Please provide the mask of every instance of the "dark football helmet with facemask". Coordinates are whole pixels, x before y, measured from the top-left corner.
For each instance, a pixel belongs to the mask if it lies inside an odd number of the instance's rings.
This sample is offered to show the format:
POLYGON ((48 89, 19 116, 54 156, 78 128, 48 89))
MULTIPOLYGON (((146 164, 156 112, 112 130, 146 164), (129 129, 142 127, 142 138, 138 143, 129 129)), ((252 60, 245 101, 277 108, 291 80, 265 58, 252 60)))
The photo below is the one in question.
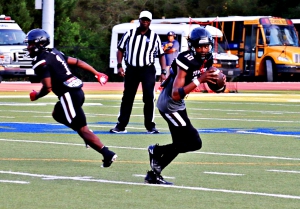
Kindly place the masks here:
POLYGON ((50 43, 50 37, 48 33, 45 30, 41 29, 33 29, 27 33, 25 40, 25 42, 27 45, 27 51, 29 52, 29 56, 32 58, 33 58, 38 55, 41 51, 45 50, 46 46, 48 46, 50 43))
POLYGON ((212 58, 213 47, 214 45, 214 40, 209 31, 207 30, 203 27, 200 27, 193 29, 188 38, 188 45, 190 49, 193 53, 195 57, 200 57, 202 60, 207 59, 205 60, 212 58), (195 47, 196 48, 202 45, 209 45, 209 52, 204 54, 202 53, 200 54, 196 53, 195 47))

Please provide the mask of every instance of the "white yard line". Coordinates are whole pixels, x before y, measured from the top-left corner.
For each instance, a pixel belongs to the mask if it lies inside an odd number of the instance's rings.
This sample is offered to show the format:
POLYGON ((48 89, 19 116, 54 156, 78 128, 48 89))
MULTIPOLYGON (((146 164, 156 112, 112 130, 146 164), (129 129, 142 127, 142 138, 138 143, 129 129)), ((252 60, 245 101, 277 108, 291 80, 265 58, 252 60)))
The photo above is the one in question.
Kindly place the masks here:
MULTIPOLYGON (((145 174, 134 174, 132 175, 136 177, 140 177, 144 178, 145 176, 145 174)), ((165 176, 163 176, 163 178, 168 179, 175 179, 175 177, 165 176)))
MULTIPOLYGON (((300 161, 300 158, 283 157, 273 156, 269 156, 253 155, 241 154, 235 153, 237 154, 227 153, 223 153, 205 152, 196 151, 194 152, 189 152, 186 154, 203 154, 208 155, 227 156, 244 157, 255 158, 268 159, 285 160, 300 161)), ((0 138, 0 141, 15 142, 31 143, 48 144, 52 144, 72 146, 83 146, 83 144, 70 143, 58 142, 44 141, 26 140, 6 139, 0 138)), ((147 148, 127 147, 114 146, 110 146, 108 147, 120 149, 137 150, 147 150, 147 148)))
POLYGON ((300 174, 300 171, 286 170, 268 170, 266 171, 275 172, 288 173, 300 174))
POLYGON ((31 182, 24 181, 20 181, 6 180, 1 180, 0 178, 0 183, 9 183, 22 184, 28 184, 31 182))
POLYGON ((209 174, 220 175, 235 176, 243 176, 244 174, 230 173, 215 172, 209 172, 206 171, 202 173, 209 174))
POLYGON ((279 198, 292 199, 299 199, 300 201, 300 196, 291 195, 283 194, 261 193, 262 192, 241 191, 237 190, 217 189, 198 187, 183 186, 169 185, 150 184, 131 182, 120 181, 116 181, 101 179, 94 179, 87 177, 82 177, 60 176, 49 175, 39 174, 35 174, 20 172, 4 171, 0 171, 0 173, 7 174, 26 176, 41 178, 44 180, 67 180, 82 181, 91 182, 106 183, 124 185, 145 186, 157 187, 161 187, 173 189, 182 189, 189 190, 202 191, 215 192, 226 193, 239 194, 250 195, 263 196, 279 198))
POLYGON ((285 160, 287 160, 300 161, 300 158, 281 157, 275 156, 269 156, 253 155, 241 154, 235 153, 237 154, 226 153, 222 153, 206 152, 200 152, 194 151, 196 152, 188 152, 191 154, 202 154, 211 155, 226 156, 243 157, 255 158, 268 159, 285 160))

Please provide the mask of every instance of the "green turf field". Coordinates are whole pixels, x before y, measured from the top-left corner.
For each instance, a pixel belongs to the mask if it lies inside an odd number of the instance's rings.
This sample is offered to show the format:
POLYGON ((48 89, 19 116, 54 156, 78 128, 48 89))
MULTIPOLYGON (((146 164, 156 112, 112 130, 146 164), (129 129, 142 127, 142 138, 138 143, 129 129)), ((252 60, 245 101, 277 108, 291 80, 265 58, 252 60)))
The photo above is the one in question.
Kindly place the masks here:
POLYGON ((141 95, 137 94, 127 134, 109 134, 109 129, 114 127, 119 110, 121 96, 119 92, 104 93, 100 92, 86 92, 86 101, 84 106, 89 126, 111 150, 115 151, 119 156, 116 162, 109 168, 100 168, 102 156, 91 149, 86 149, 82 140, 76 133, 63 126, 56 123, 51 116, 52 109, 57 100, 52 94, 35 102, 30 102, 27 93, 13 92, 0 92, 0 209, 55 209, 65 208, 80 209, 84 208, 135 209, 192 209, 196 208, 215 209, 265 209, 300 208, 300 148, 300 94, 296 92, 253 92, 230 94, 191 94, 186 101, 190 118, 198 130, 203 141, 203 148, 199 151, 179 155, 172 164, 165 169, 162 174, 166 180, 174 182, 175 186, 165 186, 144 184, 144 177, 149 167, 147 148, 150 144, 165 144, 172 141, 166 123, 156 110, 156 122, 161 134, 155 135, 146 134, 143 122, 141 95))

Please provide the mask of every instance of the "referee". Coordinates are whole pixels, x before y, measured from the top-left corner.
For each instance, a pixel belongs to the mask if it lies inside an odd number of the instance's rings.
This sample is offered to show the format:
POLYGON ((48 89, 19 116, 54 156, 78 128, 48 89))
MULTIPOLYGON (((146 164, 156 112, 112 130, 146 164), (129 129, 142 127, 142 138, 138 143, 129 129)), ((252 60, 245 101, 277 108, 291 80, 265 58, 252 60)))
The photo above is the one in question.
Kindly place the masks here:
POLYGON ((160 79, 162 81, 166 79, 166 66, 164 53, 159 36, 149 28, 152 18, 152 14, 148 11, 141 11, 139 18, 140 26, 134 29, 131 29, 124 34, 118 45, 117 57, 118 65, 117 64, 118 71, 118 75, 124 77, 124 88, 117 125, 109 131, 112 133, 126 133, 126 127, 129 121, 135 96, 140 82, 142 83, 143 98, 144 106, 144 123, 147 133, 154 134, 160 133, 155 126, 154 118, 155 116, 155 93, 156 71, 154 64, 156 55, 158 56, 162 71, 160 79), (126 64, 126 75, 121 63, 123 57, 126 64))

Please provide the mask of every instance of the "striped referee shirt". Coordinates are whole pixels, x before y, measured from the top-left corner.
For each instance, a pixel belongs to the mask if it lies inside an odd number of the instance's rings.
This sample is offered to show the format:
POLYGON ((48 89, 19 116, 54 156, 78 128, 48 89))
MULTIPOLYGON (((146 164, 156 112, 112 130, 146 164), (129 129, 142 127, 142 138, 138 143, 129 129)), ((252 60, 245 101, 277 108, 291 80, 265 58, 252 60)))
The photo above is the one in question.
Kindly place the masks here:
POLYGON ((135 67, 142 67, 154 64, 155 58, 156 56, 161 57, 164 53, 159 36, 156 33, 149 29, 143 36, 140 31, 140 27, 137 28, 133 29, 126 32, 121 39, 118 44, 118 49, 124 52, 124 59, 125 63, 135 67))

